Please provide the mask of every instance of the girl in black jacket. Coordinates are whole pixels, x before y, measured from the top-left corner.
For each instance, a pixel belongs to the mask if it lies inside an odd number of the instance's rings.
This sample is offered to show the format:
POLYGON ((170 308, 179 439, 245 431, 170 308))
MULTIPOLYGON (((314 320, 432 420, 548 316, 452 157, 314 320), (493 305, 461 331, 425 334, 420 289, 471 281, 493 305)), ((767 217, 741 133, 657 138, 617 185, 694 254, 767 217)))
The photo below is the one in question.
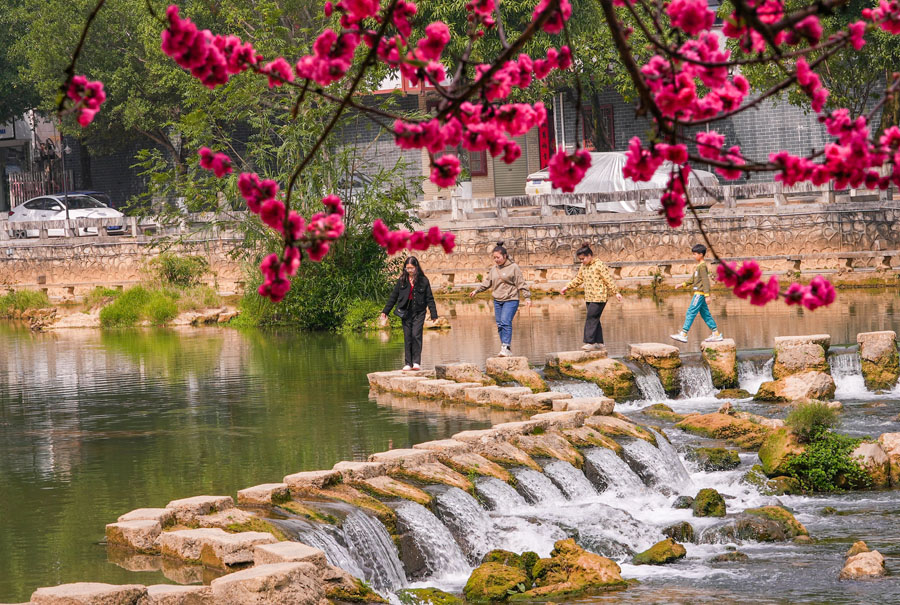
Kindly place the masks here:
POLYGON ((426 310, 430 310, 432 322, 437 318, 436 306, 429 280, 424 274, 416 257, 410 257, 405 260, 403 271, 397 282, 389 299, 381 314, 381 320, 385 321, 392 308, 396 305, 395 314, 401 317, 405 344, 405 363, 403 370, 420 370, 424 323, 426 315, 426 310))

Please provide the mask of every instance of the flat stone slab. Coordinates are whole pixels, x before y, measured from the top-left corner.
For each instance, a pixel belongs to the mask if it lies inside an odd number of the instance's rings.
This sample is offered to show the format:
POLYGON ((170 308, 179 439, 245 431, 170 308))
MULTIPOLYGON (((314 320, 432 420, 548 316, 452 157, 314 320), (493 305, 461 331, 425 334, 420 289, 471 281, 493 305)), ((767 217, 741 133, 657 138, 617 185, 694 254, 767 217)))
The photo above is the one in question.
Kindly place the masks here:
POLYGON ((532 417, 531 419, 522 421, 501 423, 493 426, 492 429, 498 433, 503 438, 509 438, 513 436, 529 433, 539 426, 541 426, 540 422, 536 420, 532 417))
POLYGON ((453 381, 444 379, 429 379, 417 382, 417 393, 419 397, 439 399, 444 397, 442 387, 448 385, 457 384, 453 381))
POLYGON ((509 356, 507 357, 491 357, 486 359, 486 372, 488 375, 509 373, 519 371, 526 371, 531 370, 528 358, 523 356, 509 356))
POLYGON ((438 459, 433 452, 426 450, 409 448, 407 449, 397 449, 373 454, 369 456, 369 462, 375 462, 383 464, 389 473, 393 468, 415 466, 421 464, 434 462, 438 459))
POLYGON ((161 585, 153 585, 147 587, 147 594, 146 601, 141 602, 140 605, 212 605, 212 592, 210 586, 182 586, 166 584, 161 585))
POLYGON ((775 337, 774 341, 776 350, 777 348, 793 346, 800 344, 817 344, 823 348, 827 353, 831 343, 831 336, 828 334, 816 334, 814 335, 788 336, 781 336, 775 337))
POLYGON ((602 415, 608 415, 613 412, 615 404, 614 400, 604 397, 589 397, 587 398, 581 398, 561 399, 553 402, 553 411, 557 412, 572 411, 583 411, 587 416, 602 415))
POLYGON ((40 588, 33 593, 29 602, 33 605, 138 605, 140 599, 146 596, 147 588, 142 585, 114 585, 102 583, 82 582, 49 587, 40 588))
POLYGON ((465 393, 466 389, 480 387, 484 385, 476 382, 454 382, 450 381, 449 384, 445 384, 440 387, 441 392, 444 399, 456 401, 465 401, 465 393))
POLYGON ((546 430, 555 429, 560 430, 574 428, 581 426, 585 423, 587 415, 584 411, 578 410, 573 410, 569 411, 560 411, 548 412, 534 415, 530 418, 530 422, 534 422, 546 430))
POLYGON ((105 534, 108 543, 121 545, 143 553, 153 553, 158 552, 158 541, 163 528, 158 521, 149 519, 118 522, 106 525, 105 534))
POLYGON ((166 532, 159 538, 161 554, 189 561, 200 562, 207 566, 224 568, 232 565, 253 562, 253 549, 256 544, 274 543, 278 541, 272 534, 265 532, 243 532, 231 534, 217 528, 201 528, 166 532))
POLYGON ((620 435, 643 439, 649 442, 653 441, 653 435, 634 423, 629 422, 613 416, 590 416, 585 421, 585 425, 589 426, 597 430, 601 433, 609 437, 620 435))
POLYGON ((450 455, 440 455, 441 462, 458 472, 467 475, 474 473, 479 475, 495 477, 503 481, 509 481, 512 476, 505 468, 491 461, 479 454, 471 451, 450 455))
POLYGON ((460 441, 471 444, 477 444, 497 440, 502 438, 502 433, 494 428, 488 429, 479 429, 463 431, 452 436, 453 441, 454 440, 460 441))
POLYGON ((418 383, 431 379, 432 378, 421 376, 402 376, 392 378, 390 379, 390 390, 400 393, 416 395, 418 391, 418 383))
POLYGON ((465 442, 452 439, 445 439, 420 443, 413 446, 414 449, 422 449, 436 452, 439 455, 453 455, 466 453, 471 451, 471 446, 465 442))
POLYGON ((507 441, 500 439, 475 442, 477 452, 486 458, 496 463, 508 466, 515 466, 519 465, 528 467, 540 471, 540 466, 525 452, 507 441))
POLYGON ((458 363, 456 364, 444 364, 435 366, 435 376, 438 378, 453 380, 459 382, 474 382, 483 385, 493 384, 494 381, 483 373, 479 367, 474 364, 468 363, 458 363))
POLYGON ((501 387, 493 385, 491 386, 485 386, 468 388, 463 390, 464 400, 470 403, 485 405, 490 404, 491 393, 501 387))
POLYGON ((659 343, 639 343, 630 345, 630 350, 629 357, 636 359, 643 359, 648 360, 675 357, 680 355, 680 350, 676 347, 671 345, 659 343))
POLYGON ((268 505, 281 503, 290 499, 290 491, 288 483, 270 483, 262 484, 237 491, 237 500, 238 504, 247 505, 268 505))
POLYGON ((393 476, 397 477, 410 479, 424 483, 440 483, 460 488, 466 491, 472 488, 470 481, 464 476, 445 465, 439 462, 429 462, 418 464, 414 466, 398 466, 390 471, 393 476))
POLYGON ((522 395, 519 399, 518 406, 520 409, 533 410, 548 410, 552 409, 555 401, 573 398, 570 393, 549 391, 541 393, 534 393, 522 395))
POLYGON ((254 561, 257 566, 275 563, 296 562, 303 562, 313 564, 317 570, 322 570, 328 565, 325 554, 322 550, 295 541, 283 541, 278 543, 255 545, 254 550, 254 561))
POLYGON ((175 523, 175 514, 172 509, 164 508, 141 508, 133 510, 118 517, 117 521, 121 522, 143 520, 150 520, 157 521, 162 527, 166 527, 175 523))
POLYGON ((549 432, 538 435, 522 435, 515 438, 514 444, 533 457, 550 457, 560 459, 578 467, 583 464, 583 457, 562 434, 554 432, 549 432))
POLYGON ((519 408, 519 401, 522 396, 532 394, 532 390, 527 387, 500 387, 490 393, 490 404, 494 406, 506 408, 519 408))
POLYGON ((226 510, 213 513, 209 515, 202 515, 195 518, 195 522, 202 528, 216 528, 226 529, 232 525, 238 525, 250 522, 258 518, 255 514, 236 508, 226 510))
POLYGON ((177 522, 183 524, 191 524, 197 516, 204 515, 234 507, 233 499, 229 496, 210 496, 205 495, 170 501, 166 507, 174 512, 177 522))
POLYGON ((879 331, 877 332, 859 333, 857 336, 857 342, 860 346, 859 352, 862 359, 873 362, 878 362, 886 355, 892 355, 897 352, 896 343, 896 332, 892 331, 879 331))
POLYGON ((325 600, 324 589, 317 576, 317 571, 314 565, 304 562, 290 562, 261 565, 226 575, 212 581, 210 585, 213 596, 213 600, 216 605, 321 605, 325 600))
POLYGON ((349 461, 341 461, 334 465, 333 470, 339 472, 345 481, 362 481, 377 476, 384 475, 386 471, 386 467, 383 463, 377 462, 349 461))
POLYGON ((711 349, 719 351, 736 351, 736 344, 734 339, 726 338, 720 341, 702 341, 702 348, 707 349, 711 349))
POLYGON ((355 484, 358 487, 362 487, 365 491, 372 492, 381 496, 390 498, 392 497, 401 498, 413 501, 423 505, 427 505, 431 504, 433 497, 428 493, 418 488, 389 476, 383 475, 382 476, 374 477, 355 484))
POLYGON ((595 360, 608 358, 608 354, 605 350, 601 351, 577 351, 570 351, 550 353, 547 358, 547 365, 554 367, 558 367, 562 365, 586 363, 595 360))
POLYGON ((285 476, 283 480, 289 487, 292 492, 294 491, 308 489, 323 489, 331 485, 338 483, 341 479, 341 473, 334 470, 321 470, 319 471, 308 471, 296 473, 285 476))

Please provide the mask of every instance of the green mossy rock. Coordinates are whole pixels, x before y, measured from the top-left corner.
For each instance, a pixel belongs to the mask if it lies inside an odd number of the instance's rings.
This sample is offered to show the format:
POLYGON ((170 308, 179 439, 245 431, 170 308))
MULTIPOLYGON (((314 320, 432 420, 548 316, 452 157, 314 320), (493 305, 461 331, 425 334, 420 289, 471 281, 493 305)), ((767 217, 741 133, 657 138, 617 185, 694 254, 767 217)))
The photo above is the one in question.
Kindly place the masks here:
POLYGON ((647 550, 634 556, 632 563, 638 565, 661 565, 671 563, 685 557, 686 553, 686 549, 671 538, 669 538, 654 545, 647 550))
POLYGON ((481 565, 473 571, 464 588, 465 599, 472 602, 506 601, 509 596, 509 591, 516 591, 520 585, 525 588, 531 587, 531 582, 523 570, 517 567, 490 562, 481 565))
POLYGON ((706 488, 700 490, 695 497, 692 507, 694 517, 724 517, 726 513, 726 507, 724 499, 715 489, 706 488))
POLYGON ((763 471, 768 477, 783 476, 787 474, 786 463, 793 457, 803 452, 804 448, 799 442, 796 435, 786 428, 780 428, 771 433, 762 444, 759 451, 759 456, 763 471))
POLYGON ((742 481, 756 487, 764 495, 772 495, 799 494, 804 492, 800 483, 796 478, 785 476, 780 476, 769 479, 765 474, 762 465, 755 465, 743 476, 742 481))
POLYGON ((749 556, 742 552, 738 551, 723 553, 712 557, 707 561, 713 564, 720 563, 743 562, 749 560, 749 556))
POLYGON ((742 512, 748 515, 761 517, 779 524, 783 529, 786 537, 790 538, 794 538, 798 536, 808 536, 809 534, 807 530, 794 516, 790 511, 783 507, 779 506, 766 506, 758 508, 748 509, 742 512))
POLYGON ((702 470, 710 472, 715 471, 719 471, 732 470, 740 466, 740 459, 737 451, 731 450, 724 448, 696 448, 689 453, 689 459, 696 461, 702 470))
POLYGON ((504 565, 521 569, 530 578, 535 565, 540 558, 535 552, 527 551, 519 555, 509 551, 499 549, 495 549, 486 554, 481 561, 482 564, 489 563, 498 563, 504 565))
POLYGON ((720 413, 712 413, 710 414, 695 414, 689 416, 677 424, 676 427, 691 433, 710 438, 727 440, 740 448, 754 449, 758 448, 769 434, 770 429, 751 421, 720 413))
POLYGON ((695 531, 692 525, 686 521, 674 524, 662 530, 662 534, 680 543, 687 542, 694 542, 695 538, 695 531))
POLYGON ((695 498, 688 496, 678 496, 674 502, 673 501, 672 507, 676 509, 688 509, 692 507, 695 498))
POLYGON ((464 605, 465 601, 457 596, 440 590, 435 588, 423 588, 419 589, 402 589, 395 594, 403 605, 464 605))
POLYGON ((720 391, 716 394, 716 398, 721 399, 744 399, 753 397, 754 395, 743 389, 737 388, 728 388, 720 391))
POLYGON ((642 414, 665 421, 675 422, 679 422, 687 417, 687 415, 674 412, 669 406, 659 403, 661 404, 655 404, 641 410, 642 414))
POLYGON ((521 594, 510 596, 511 601, 526 600, 539 600, 556 599, 623 589, 627 587, 627 582, 622 579, 620 567, 612 560, 586 551, 575 543, 573 538, 557 541, 550 557, 538 560, 533 569, 535 587, 521 594))
POLYGON ((897 383, 900 372, 900 366, 898 366, 898 358, 896 352, 892 357, 882 362, 874 362, 864 359, 861 360, 861 367, 866 387, 870 390, 875 391, 891 390, 897 383))

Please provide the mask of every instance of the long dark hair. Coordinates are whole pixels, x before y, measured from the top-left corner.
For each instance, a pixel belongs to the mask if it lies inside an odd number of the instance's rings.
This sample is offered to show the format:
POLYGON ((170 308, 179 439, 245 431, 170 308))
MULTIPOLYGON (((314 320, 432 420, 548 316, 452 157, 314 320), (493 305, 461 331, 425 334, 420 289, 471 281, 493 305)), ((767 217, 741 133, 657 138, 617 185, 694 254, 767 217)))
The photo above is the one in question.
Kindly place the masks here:
POLYGON ((423 275, 424 277, 424 273, 417 258, 413 256, 410 256, 404 261, 402 271, 398 281, 408 279, 408 275, 405 268, 409 265, 412 265, 417 269, 413 279, 417 283, 423 275))

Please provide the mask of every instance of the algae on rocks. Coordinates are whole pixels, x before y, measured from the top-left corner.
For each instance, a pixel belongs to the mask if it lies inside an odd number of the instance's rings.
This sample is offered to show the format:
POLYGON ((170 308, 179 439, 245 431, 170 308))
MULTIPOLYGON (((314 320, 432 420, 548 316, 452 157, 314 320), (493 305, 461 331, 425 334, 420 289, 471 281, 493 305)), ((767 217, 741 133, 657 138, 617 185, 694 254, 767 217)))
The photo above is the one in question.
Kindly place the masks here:
POLYGON ((688 459, 697 462, 701 469, 708 472, 732 470, 740 466, 740 458, 737 451, 731 450, 724 448, 701 447, 691 450, 688 454, 688 459))
POLYGON ((686 553, 686 549, 671 538, 666 539, 657 543, 648 549, 634 556, 632 563, 636 565, 661 565, 671 563, 685 557, 686 553))
POLYGON ((857 335, 862 372, 867 389, 875 391, 892 389, 897 383, 900 376, 900 358, 896 345, 896 333, 892 331, 880 331, 882 332, 861 333, 857 335))
POLYGON ((695 517, 724 517, 726 513, 726 507, 724 499, 715 489, 709 488, 705 488, 700 490, 695 497, 691 507, 695 517))

